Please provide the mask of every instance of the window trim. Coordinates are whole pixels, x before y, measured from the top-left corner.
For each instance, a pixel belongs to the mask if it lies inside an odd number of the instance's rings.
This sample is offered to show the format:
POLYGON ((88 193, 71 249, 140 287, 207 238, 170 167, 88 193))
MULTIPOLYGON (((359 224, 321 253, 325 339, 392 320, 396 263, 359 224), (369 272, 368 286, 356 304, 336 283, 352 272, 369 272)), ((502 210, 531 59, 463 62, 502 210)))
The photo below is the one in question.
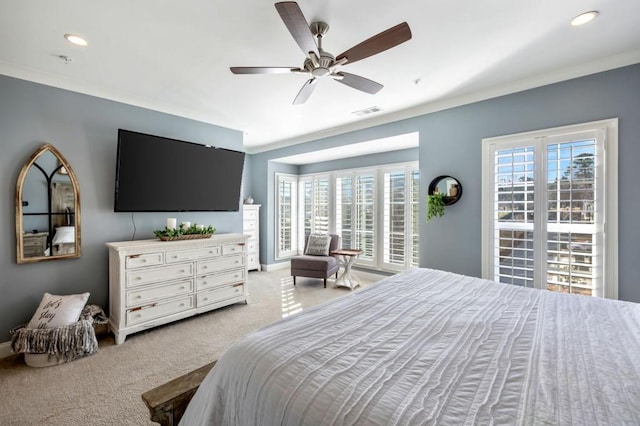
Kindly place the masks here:
MULTIPOLYGON (((611 299, 618 299, 618 159, 618 118, 613 118, 590 122, 483 139, 482 144, 482 176, 481 191, 482 197, 481 220, 481 250, 482 278, 491 279, 492 252, 491 248, 493 225, 493 201, 489 202, 484 195, 494 191, 493 174, 493 159, 491 155, 495 146, 499 144, 501 148, 511 146, 522 146, 522 141, 544 138, 551 139, 559 135, 563 135, 591 131, 604 131, 603 153, 604 159, 602 166, 605 177, 604 198, 604 220, 603 224, 604 246, 604 272, 602 281, 604 286, 603 297, 611 299)), ((546 170, 542 170, 535 174, 544 177, 546 170)), ((537 150, 536 156, 543 156, 542 150, 537 150)), ((537 199, 535 208, 543 201, 537 199)))

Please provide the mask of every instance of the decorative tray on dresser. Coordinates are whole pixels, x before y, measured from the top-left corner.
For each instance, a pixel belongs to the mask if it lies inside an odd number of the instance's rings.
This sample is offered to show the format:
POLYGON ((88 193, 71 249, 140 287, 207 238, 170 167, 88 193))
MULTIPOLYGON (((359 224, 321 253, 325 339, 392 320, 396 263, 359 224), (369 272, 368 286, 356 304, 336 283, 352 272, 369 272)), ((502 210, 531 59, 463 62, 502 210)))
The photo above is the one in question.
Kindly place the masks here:
POLYGON ((246 276, 247 268, 246 236, 241 234, 218 234, 206 239, 181 240, 177 241, 144 240, 106 243, 109 251, 109 328, 114 333, 116 344, 124 343, 126 336, 143 330, 239 302, 247 302, 246 276))

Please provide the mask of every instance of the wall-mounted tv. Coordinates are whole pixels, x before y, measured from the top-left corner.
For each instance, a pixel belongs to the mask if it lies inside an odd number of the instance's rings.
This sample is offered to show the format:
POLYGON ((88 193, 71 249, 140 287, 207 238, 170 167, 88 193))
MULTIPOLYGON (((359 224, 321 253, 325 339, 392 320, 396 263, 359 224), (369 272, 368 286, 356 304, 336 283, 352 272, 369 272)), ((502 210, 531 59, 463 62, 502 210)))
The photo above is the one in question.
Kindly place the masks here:
POLYGON ((242 177, 245 153, 241 152, 119 129, 118 136, 114 212, 167 212, 190 211, 238 211, 240 206, 242 177))

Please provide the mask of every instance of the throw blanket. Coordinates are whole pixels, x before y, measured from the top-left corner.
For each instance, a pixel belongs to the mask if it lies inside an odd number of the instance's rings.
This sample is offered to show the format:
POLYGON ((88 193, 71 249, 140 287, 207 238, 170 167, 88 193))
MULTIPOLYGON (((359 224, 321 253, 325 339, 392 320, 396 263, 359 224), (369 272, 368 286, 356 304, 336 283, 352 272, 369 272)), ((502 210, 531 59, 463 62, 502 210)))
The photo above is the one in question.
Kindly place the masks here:
POLYGON ((248 336, 225 353, 197 391, 180 423, 184 425, 222 424, 227 425, 280 425, 545 424, 640 424, 640 305, 629 303, 528 289, 434 270, 419 269, 389 277, 369 287, 279 321, 248 336))
POLYGON ((96 353, 98 349, 98 344, 92 323, 103 324, 109 321, 102 309, 96 305, 88 305, 83 308, 79 321, 73 324, 52 328, 28 329, 25 324, 16 327, 10 331, 12 350, 16 353, 27 353, 48 354, 49 358, 54 357, 59 360, 69 361, 81 357, 96 353))

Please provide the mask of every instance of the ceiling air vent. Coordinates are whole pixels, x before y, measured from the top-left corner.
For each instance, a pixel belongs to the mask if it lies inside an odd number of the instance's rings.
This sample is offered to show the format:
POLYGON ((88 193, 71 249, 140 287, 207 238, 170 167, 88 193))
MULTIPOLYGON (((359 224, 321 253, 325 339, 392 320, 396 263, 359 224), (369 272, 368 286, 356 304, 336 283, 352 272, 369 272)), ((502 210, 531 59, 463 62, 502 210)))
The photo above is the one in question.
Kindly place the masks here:
POLYGON ((363 116, 375 113, 383 111, 381 110, 383 109, 377 106, 373 106, 368 108, 352 112, 352 114, 359 116, 363 116))

